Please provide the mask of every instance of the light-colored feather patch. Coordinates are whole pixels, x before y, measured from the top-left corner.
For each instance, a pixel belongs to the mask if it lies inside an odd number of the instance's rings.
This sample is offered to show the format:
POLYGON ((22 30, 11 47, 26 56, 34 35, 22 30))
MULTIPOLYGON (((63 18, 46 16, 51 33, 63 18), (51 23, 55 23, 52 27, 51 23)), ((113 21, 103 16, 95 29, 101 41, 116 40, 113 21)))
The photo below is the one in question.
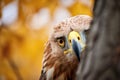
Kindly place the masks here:
POLYGON ((44 62, 43 65, 44 66, 48 63, 46 62, 44 62))
POLYGON ((53 80, 53 76, 54 68, 53 66, 52 68, 48 69, 46 77, 48 77, 45 79, 49 80, 53 80))

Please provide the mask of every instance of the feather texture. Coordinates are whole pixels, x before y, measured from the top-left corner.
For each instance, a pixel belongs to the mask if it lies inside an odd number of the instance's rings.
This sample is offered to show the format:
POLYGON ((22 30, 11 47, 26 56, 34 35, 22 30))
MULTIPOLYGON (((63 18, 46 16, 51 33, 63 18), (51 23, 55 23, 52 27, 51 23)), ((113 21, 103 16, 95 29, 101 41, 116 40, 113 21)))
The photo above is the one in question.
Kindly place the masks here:
POLYGON ((90 19, 92 18, 86 15, 77 15, 79 16, 72 17, 67 19, 63 21, 59 24, 54 27, 53 32, 50 37, 47 43, 46 42, 46 47, 44 51, 44 54, 42 63, 43 65, 42 64, 42 69, 41 73, 40 80, 75 80, 76 71, 78 66, 79 62, 75 56, 75 55, 70 54, 66 55, 64 54, 62 49, 60 49, 60 47, 56 44, 55 39, 56 37, 63 36, 67 36, 71 30, 71 29, 81 32, 79 31, 87 30, 89 27, 89 25, 92 19, 90 19))

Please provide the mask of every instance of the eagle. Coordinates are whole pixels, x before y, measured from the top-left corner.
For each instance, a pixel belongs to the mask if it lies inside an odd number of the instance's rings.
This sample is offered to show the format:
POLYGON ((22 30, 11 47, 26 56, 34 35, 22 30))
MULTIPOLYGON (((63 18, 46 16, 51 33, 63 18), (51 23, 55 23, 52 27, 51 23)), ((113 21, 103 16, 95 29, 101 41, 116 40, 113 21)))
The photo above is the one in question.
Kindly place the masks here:
POLYGON ((81 54, 84 50, 86 46, 86 36, 85 31, 88 30, 92 19, 90 16, 86 15, 77 15, 66 19, 62 21, 58 24, 53 27, 53 30, 46 44, 43 57, 42 63, 42 67, 41 74, 39 80, 76 80, 76 72, 81 59, 81 54))

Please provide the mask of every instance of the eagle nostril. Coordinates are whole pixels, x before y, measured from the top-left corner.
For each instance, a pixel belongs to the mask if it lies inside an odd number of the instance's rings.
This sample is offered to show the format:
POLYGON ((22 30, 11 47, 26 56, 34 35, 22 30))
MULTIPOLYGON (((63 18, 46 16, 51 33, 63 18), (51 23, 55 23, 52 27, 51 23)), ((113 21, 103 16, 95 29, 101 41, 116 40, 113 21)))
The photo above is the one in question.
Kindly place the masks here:
POLYGON ((77 37, 78 40, 80 40, 80 37, 77 37))
POLYGON ((71 40, 68 41, 71 43, 71 40))

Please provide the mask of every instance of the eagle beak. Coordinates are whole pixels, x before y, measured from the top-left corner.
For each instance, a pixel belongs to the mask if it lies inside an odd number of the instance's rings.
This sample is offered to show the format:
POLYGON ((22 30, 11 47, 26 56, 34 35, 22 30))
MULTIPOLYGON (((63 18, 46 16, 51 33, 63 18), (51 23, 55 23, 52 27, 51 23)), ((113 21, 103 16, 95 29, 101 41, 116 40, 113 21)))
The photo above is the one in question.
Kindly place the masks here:
POLYGON ((74 53, 79 61, 80 61, 80 55, 85 48, 86 44, 84 38, 86 36, 82 36, 84 35, 77 33, 79 32, 73 31, 71 31, 68 36, 69 45, 69 49, 65 50, 64 53, 64 54, 73 53, 74 53))
POLYGON ((80 61, 80 54, 82 51, 82 49, 80 43, 79 44, 78 40, 73 39, 72 42, 72 48, 78 60, 80 61))
POLYGON ((75 31, 71 31, 69 34, 68 38, 71 48, 72 53, 74 53, 79 61, 80 61, 80 55, 85 48, 86 44, 84 40, 85 35, 84 37, 82 34, 75 31))

